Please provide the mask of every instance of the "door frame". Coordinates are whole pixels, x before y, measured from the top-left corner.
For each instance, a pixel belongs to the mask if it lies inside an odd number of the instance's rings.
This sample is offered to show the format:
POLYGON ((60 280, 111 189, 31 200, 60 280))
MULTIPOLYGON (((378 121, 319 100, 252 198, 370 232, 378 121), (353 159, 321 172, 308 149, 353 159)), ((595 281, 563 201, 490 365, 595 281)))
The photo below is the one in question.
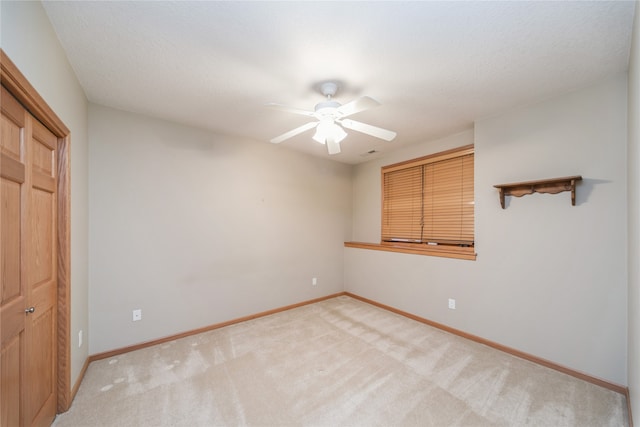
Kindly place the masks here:
POLYGON ((0 47, 0 82, 32 115, 49 129, 58 139, 57 171, 58 175, 57 192, 57 247, 58 251, 57 270, 57 300, 56 304, 57 324, 56 340, 57 344, 57 413, 68 411, 72 400, 71 380, 70 297, 70 173, 70 131, 0 47))

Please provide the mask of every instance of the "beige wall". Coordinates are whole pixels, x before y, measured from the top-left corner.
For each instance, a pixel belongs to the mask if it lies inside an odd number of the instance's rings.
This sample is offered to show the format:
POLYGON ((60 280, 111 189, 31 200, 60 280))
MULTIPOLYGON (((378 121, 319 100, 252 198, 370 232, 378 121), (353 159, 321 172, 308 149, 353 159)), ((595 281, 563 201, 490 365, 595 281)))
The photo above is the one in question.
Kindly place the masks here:
MULTIPOLYGON (((404 159, 432 153, 476 139, 475 181, 477 262, 345 248, 345 286, 348 291, 622 385, 627 384, 626 355, 627 306, 626 209, 626 74, 583 90, 476 122, 474 131, 418 145, 404 159), (501 209, 495 184, 564 176, 581 174, 584 178, 577 191, 577 206, 571 206, 569 193, 508 198, 506 210, 501 209), (457 299, 457 310, 447 309, 447 298, 457 299)), ((377 161, 357 166, 354 172, 354 240, 379 241, 380 189, 379 170, 384 161, 377 161)), ((402 160, 394 156, 388 163, 402 160)))
POLYGON ((629 209, 628 213, 629 225, 629 244, 628 263, 629 275, 628 306, 629 320, 628 343, 628 383, 633 413, 638 424, 640 417, 640 366, 638 362, 640 358, 640 265, 638 261, 640 257, 640 63, 640 2, 636 2, 636 8, 629 70, 628 115, 629 142, 628 151, 628 197, 629 209))
POLYGON ((92 333, 90 348, 92 354, 142 342, 338 292, 344 290, 342 245, 351 233, 351 167, 333 161, 311 157, 274 145, 223 137, 209 132, 90 104, 89 112, 90 158, 90 254, 90 326, 92 333), (132 309, 143 309, 143 321, 132 323, 132 309), (312 286, 312 277, 318 277, 318 286, 312 286))
POLYGON ((71 340, 71 379, 74 384, 88 355, 88 311, 88 191, 87 154, 88 146, 87 123, 87 100, 70 66, 40 2, 13 2, 4 0, 0 3, 1 25, 1 47, 35 88, 71 131, 71 340), (82 347, 78 347, 78 334, 80 330, 84 331, 85 339, 82 347))

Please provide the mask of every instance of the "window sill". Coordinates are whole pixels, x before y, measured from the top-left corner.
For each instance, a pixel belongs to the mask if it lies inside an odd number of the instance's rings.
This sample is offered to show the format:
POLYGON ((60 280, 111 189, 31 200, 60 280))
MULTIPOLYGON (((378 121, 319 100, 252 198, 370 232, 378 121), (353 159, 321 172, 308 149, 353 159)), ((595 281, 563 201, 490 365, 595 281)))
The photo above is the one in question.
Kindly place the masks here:
POLYGON ((353 242, 345 242, 344 247, 384 251, 421 255, 470 260, 476 260, 477 255, 474 247, 433 246, 412 244, 392 243, 375 243, 353 242))

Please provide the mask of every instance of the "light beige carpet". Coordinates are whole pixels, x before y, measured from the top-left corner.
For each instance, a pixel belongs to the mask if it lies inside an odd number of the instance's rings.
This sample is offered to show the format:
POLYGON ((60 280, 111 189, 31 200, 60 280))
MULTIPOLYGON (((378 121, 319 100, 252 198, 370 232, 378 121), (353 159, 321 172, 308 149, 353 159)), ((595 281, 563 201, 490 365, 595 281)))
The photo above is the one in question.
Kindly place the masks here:
POLYGON ((95 362, 90 365, 74 402, 68 412, 57 417, 54 426, 280 426, 298 425, 321 426, 627 426, 626 400, 622 395, 461 338, 348 297, 342 296, 318 303, 95 362))

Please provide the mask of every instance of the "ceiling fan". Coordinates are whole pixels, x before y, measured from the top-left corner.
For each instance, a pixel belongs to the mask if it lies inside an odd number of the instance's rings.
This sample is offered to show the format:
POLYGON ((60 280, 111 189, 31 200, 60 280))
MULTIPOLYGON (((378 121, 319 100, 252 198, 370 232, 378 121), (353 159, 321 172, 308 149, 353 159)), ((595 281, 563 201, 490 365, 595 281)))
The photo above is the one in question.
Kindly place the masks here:
POLYGON ((334 82, 325 82, 320 85, 320 92, 326 97, 326 101, 320 102, 315 106, 314 111, 310 111, 289 107, 274 103, 267 104, 267 106, 292 113, 313 117, 317 121, 310 122, 274 138, 269 141, 277 144, 315 127, 316 129, 313 139, 319 143, 326 144, 329 154, 340 154, 340 142, 348 135, 342 127, 364 133, 388 141, 393 140, 397 136, 395 132, 346 118, 354 114, 381 105, 375 100, 365 95, 344 105, 332 100, 338 89, 338 84, 334 82))

